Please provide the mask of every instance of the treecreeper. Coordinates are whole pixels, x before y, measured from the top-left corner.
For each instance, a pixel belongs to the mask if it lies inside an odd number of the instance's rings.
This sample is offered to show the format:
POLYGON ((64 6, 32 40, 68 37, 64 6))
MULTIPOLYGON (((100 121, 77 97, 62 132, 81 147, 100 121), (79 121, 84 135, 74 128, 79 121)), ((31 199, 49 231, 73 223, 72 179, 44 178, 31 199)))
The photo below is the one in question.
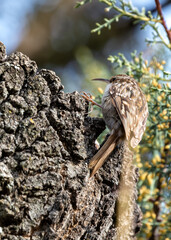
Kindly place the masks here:
POLYGON ((83 91, 83 97, 90 102, 95 105, 99 106, 102 110, 104 120, 106 124, 110 131, 110 135, 105 143, 89 162, 89 168, 92 169, 91 176, 93 176, 102 165, 112 152, 115 148, 117 144, 123 141, 128 141, 129 147, 134 148, 138 145, 141 140, 146 127, 146 125, 148 114, 148 109, 147 102, 145 96, 138 85, 137 81, 131 77, 127 75, 120 74, 120 75, 113 76, 110 80, 106 79, 98 78, 92 80, 103 81, 108 83, 102 98, 102 104, 100 105, 94 101, 83 91))

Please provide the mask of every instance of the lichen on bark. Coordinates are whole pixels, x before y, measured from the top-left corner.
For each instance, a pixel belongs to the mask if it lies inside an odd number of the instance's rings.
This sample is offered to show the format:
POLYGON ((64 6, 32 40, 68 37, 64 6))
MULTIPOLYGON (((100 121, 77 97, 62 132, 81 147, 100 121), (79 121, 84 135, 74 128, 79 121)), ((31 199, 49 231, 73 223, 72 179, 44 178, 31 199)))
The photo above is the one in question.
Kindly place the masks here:
MULTIPOLYGON (((0 43, 0 231, 1 239, 18 240, 30 239, 35 240, 69 239, 73 240, 94 239, 116 239, 116 204, 118 195, 122 160, 121 146, 117 148, 96 176, 90 179, 87 161, 96 153, 95 140, 105 128, 103 119, 88 117, 88 103, 82 98, 78 92, 65 93, 61 81, 54 72, 46 69, 38 70, 36 63, 23 54, 18 52, 6 57, 4 44, 0 43)), ((140 211, 134 202, 134 218, 135 222, 133 229, 139 228, 139 219, 140 211)), ((135 184, 137 180, 136 168, 133 168, 135 184)), ((135 189, 135 200, 137 194, 135 189)))

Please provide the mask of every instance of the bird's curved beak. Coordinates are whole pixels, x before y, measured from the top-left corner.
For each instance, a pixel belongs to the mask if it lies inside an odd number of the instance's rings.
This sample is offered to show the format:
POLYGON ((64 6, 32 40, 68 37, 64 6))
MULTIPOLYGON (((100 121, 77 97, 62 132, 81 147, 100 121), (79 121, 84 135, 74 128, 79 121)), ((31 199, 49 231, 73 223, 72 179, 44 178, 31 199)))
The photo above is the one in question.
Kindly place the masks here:
POLYGON ((102 81, 108 83, 111 81, 109 79, 97 78, 96 78, 91 80, 96 81, 102 81))

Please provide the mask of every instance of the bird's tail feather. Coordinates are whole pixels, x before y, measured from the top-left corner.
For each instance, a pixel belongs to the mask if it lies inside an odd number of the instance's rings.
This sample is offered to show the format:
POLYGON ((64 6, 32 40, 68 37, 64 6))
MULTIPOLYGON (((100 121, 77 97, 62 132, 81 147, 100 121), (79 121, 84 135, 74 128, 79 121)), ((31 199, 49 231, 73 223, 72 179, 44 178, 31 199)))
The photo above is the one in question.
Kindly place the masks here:
POLYGON ((118 137, 116 133, 115 134, 111 134, 108 138, 107 140, 97 153, 96 153, 90 161, 89 166, 90 170, 91 168, 92 170, 90 177, 92 177, 98 170, 103 164, 110 154, 111 154, 115 147, 118 139, 118 137))

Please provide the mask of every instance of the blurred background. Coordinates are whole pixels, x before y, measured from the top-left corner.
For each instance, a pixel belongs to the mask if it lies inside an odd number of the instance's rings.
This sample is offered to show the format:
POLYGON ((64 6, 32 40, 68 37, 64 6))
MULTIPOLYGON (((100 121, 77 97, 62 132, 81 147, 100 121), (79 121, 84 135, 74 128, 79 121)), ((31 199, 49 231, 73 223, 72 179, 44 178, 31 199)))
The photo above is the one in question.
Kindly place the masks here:
MULTIPOLYGON (((96 27, 95 23, 104 23, 104 18, 111 18, 116 13, 112 10, 109 12, 105 10, 105 5, 96 0, 81 7, 76 9, 76 0, 1 0, 0 15, 0 40, 5 44, 8 55, 15 51, 20 51, 36 61, 39 69, 44 68, 50 69, 56 72, 65 87, 64 92, 81 91, 90 92, 94 97, 98 95, 97 100, 101 101, 99 94, 103 92, 98 89, 99 83, 90 80, 99 77, 110 78, 112 75, 122 73, 123 69, 116 69, 107 59, 109 55, 116 55, 120 52, 124 54, 127 59, 131 60, 131 53, 136 49, 137 53, 142 52, 144 59, 149 60, 154 56, 156 57, 153 62, 149 61, 145 68, 149 74, 151 68, 155 70, 155 76, 158 72, 163 73, 163 69, 170 72, 171 64, 170 52, 160 44, 155 44, 148 46, 144 40, 152 38, 152 29, 147 27, 142 32, 139 24, 135 25, 129 18, 122 18, 118 23, 112 23, 112 30, 103 29, 101 35, 95 33, 91 33, 91 30, 96 27)), ((171 188, 170 159, 170 138, 171 136, 169 111, 171 106, 169 87, 169 82, 163 86, 150 76, 150 81, 146 80, 146 84, 140 85, 146 90, 150 113, 146 133, 142 142, 136 151, 135 158, 136 164, 140 170, 140 180, 138 184, 139 194, 138 201, 144 214, 143 221, 143 226, 138 239, 141 240, 147 239, 166 240, 171 240, 170 192, 171 188), (160 238, 153 237, 157 230, 160 234, 160 238), (152 88, 149 96, 149 94, 150 84, 152 88)), ((155 0, 132 0, 133 5, 140 9, 144 7, 155 16, 157 15, 155 3, 155 0)), ((160 0, 161 5, 168 29, 171 29, 171 0, 160 0)), ((161 25, 159 30, 163 38, 167 38, 166 33, 161 25)), ((103 141, 105 135, 105 130, 97 140, 103 141)), ((96 108, 95 116, 101 113, 96 108)), ((104 84, 99 86, 103 88, 104 84)))
MULTIPOLYGON (((136 49, 139 51, 143 51, 147 59, 153 52, 153 47, 147 48, 144 39, 150 37, 151 31, 146 30, 141 32, 139 25, 134 25, 128 18, 124 18, 118 23, 112 25, 112 30, 104 29, 101 35, 97 35, 97 33, 90 33, 95 26, 96 22, 102 23, 104 18, 109 18, 116 14, 112 11, 107 13, 104 9, 104 5, 95 0, 77 9, 75 8, 76 0, 31 0, 27 1, 23 0, 1 0, 0 17, 0 39, 6 46, 8 54, 15 51, 20 51, 28 56, 37 62, 39 69, 43 68, 47 68, 55 71, 57 75, 61 78, 62 82, 65 86, 65 91, 68 92, 84 90, 96 94, 97 84, 90 81, 92 78, 103 77, 107 78, 115 73, 111 64, 107 59, 110 54, 114 55, 121 51, 130 60, 130 53, 136 49)), ((147 11, 149 10, 156 15, 155 4, 155 0, 143 0, 139 1, 133 0, 133 5, 139 8, 145 7, 147 11)), ((171 27, 171 0, 160 0, 168 27, 171 27)))

